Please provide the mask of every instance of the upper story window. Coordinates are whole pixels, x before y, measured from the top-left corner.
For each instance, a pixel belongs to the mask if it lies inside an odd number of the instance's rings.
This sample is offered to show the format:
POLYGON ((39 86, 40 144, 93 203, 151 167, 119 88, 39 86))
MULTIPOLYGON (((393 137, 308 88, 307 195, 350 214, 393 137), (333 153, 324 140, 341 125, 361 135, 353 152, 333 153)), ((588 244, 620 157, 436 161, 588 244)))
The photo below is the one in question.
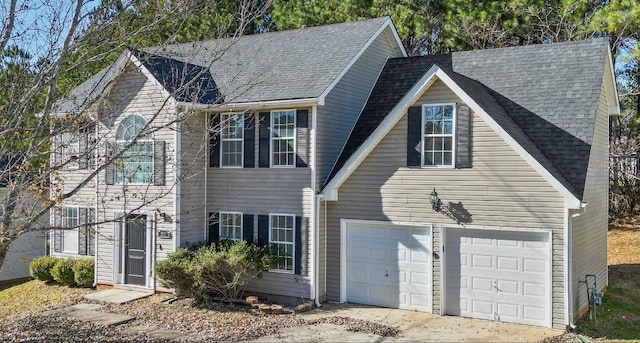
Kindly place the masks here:
POLYGON ((70 168, 77 167, 79 158, 80 150, 80 144, 78 135, 68 132, 66 132, 61 135, 60 140, 60 147, 61 163, 65 163, 70 168))
POLYGON ((243 154, 244 132, 244 116, 241 114, 222 114, 220 119, 221 121, 221 142, 220 167, 243 167, 243 154))
POLYGON ((238 241, 242 240, 242 230, 243 226, 242 217, 242 213, 230 212, 220 212, 220 234, 219 236, 221 240, 227 240, 238 241))
POLYGON ((153 182, 154 170, 154 142, 151 134, 140 134, 146 125, 146 120, 138 115, 130 115, 123 120, 118 127, 116 133, 116 150, 119 151, 126 149, 116 163, 115 174, 115 183, 120 184, 148 184, 153 182), (136 140, 127 150, 126 147, 135 139, 136 140))
POLYGON ((422 132, 423 136, 422 155, 422 167, 453 167, 455 159, 454 153, 455 149, 455 104, 437 104, 435 105, 423 105, 422 110, 422 132))
POLYGON ((283 271, 293 273, 294 271, 294 242, 295 216, 291 215, 271 214, 269 217, 269 241, 270 245, 273 249, 275 256, 272 266, 272 270, 283 271))
POLYGON ((275 111, 271 112, 271 166, 276 167, 288 166, 292 167, 296 166, 295 138, 296 118, 296 110, 285 110, 283 111, 275 111))

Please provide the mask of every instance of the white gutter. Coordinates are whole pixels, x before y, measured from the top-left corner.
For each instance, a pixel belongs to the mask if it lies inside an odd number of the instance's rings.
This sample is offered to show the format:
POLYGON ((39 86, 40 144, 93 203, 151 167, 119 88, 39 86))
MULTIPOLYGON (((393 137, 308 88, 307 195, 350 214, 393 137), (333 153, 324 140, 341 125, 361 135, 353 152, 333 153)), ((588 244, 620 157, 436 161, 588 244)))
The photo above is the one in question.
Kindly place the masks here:
POLYGON ((273 100, 269 101, 242 102, 240 103, 216 104, 205 104, 186 102, 177 102, 176 105, 185 108, 190 108, 200 110, 216 112, 235 111, 258 109, 272 109, 288 107, 312 107, 318 105, 318 98, 303 98, 301 99, 273 100))

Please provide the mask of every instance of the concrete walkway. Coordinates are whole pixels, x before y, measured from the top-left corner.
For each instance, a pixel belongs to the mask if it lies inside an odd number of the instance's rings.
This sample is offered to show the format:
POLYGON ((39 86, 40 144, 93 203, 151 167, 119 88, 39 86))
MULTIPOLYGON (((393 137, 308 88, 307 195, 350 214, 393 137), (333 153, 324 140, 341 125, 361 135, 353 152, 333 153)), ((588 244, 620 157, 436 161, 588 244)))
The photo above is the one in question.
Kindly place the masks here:
POLYGON ((127 303, 136 300, 147 297, 153 295, 153 291, 141 291, 125 289, 120 289, 114 288, 93 293, 85 295, 84 298, 88 300, 100 303, 121 304, 127 303))
POLYGON ((375 322, 397 328, 401 331, 398 337, 383 337, 372 334, 348 331, 346 326, 328 324, 310 325, 283 329, 278 334, 262 337, 252 342, 407 342, 538 342, 544 338, 559 335, 563 332, 540 327, 450 316, 441 316, 418 312, 351 304, 325 304, 320 308, 300 314, 305 318, 311 319, 334 316, 347 317, 375 322))
MULTIPOLYGON (((56 316, 90 322, 100 325, 109 326, 114 326, 126 323, 135 320, 135 317, 124 315, 97 311, 103 306, 98 304, 92 304, 83 303, 79 304, 73 305, 64 308, 45 312, 44 315, 56 316)), ((185 333, 177 331, 146 326, 130 326, 125 328, 125 331, 135 333, 143 333, 148 335, 148 336, 164 340, 174 340, 185 337, 185 333)))
POLYGON ((92 322, 101 325, 117 325, 128 322, 136 318, 124 315, 96 311, 103 306, 96 304, 86 304, 82 303, 55 310, 45 312, 44 315, 52 315, 92 322))

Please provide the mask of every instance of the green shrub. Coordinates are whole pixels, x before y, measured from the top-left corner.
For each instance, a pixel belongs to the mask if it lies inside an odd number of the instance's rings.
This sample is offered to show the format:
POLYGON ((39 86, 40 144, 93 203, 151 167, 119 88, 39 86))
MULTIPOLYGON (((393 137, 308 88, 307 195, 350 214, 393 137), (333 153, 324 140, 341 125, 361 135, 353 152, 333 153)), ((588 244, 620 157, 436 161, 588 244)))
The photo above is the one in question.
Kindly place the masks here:
POLYGON ((164 286, 174 288, 178 296, 191 296, 197 301, 207 303, 215 298, 230 299, 236 299, 241 297, 248 282, 270 266, 271 257, 268 247, 263 247, 243 242, 223 242, 208 246, 203 246, 194 251, 184 248, 168 256, 167 260, 158 262, 156 266, 156 272, 164 286))
POLYGON ((59 259, 54 257, 46 256, 34 258, 30 264, 30 275, 35 279, 47 282, 53 281, 52 270, 55 265, 59 259))
POLYGON ((76 261, 72 267, 74 275, 74 280, 77 285, 81 287, 92 287, 94 282, 94 268, 95 264, 93 259, 82 259, 76 261))
POLYGON ((187 248, 182 248, 171 254, 166 258, 168 259, 157 262, 155 270, 158 277, 164 287, 173 288, 177 296, 188 297, 192 295, 192 287, 194 280, 190 272, 192 261, 194 257, 194 251, 187 248))
POLYGON ((75 278, 73 268, 76 262, 76 259, 65 258, 67 259, 59 259, 53 268, 51 272, 52 276, 53 276, 54 280, 64 285, 75 285, 75 278))

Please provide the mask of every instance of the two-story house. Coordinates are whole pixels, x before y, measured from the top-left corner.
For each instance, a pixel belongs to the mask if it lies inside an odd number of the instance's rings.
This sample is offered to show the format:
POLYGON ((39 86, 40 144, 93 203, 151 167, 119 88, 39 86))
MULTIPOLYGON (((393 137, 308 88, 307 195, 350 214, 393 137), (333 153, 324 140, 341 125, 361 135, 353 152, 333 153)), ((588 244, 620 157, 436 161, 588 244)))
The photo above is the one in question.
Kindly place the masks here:
POLYGON ((619 113, 611 56, 605 39, 407 58, 390 18, 377 19, 209 41, 127 51, 113 64, 85 82, 56 106, 57 113, 84 120, 83 130, 58 136, 53 161, 70 161, 52 183, 52 197, 78 189, 52 213, 52 223, 59 227, 76 227, 91 223, 85 230, 58 230, 52 254, 94 256, 97 284, 158 289, 153 263, 186 244, 224 239, 243 240, 278 246, 277 263, 249 285, 252 292, 326 301, 350 302, 560 328, 570 324, 586 310, 585 274, 597 275, 599 289, 606 287, 607 177, 608 117, 619 113))

